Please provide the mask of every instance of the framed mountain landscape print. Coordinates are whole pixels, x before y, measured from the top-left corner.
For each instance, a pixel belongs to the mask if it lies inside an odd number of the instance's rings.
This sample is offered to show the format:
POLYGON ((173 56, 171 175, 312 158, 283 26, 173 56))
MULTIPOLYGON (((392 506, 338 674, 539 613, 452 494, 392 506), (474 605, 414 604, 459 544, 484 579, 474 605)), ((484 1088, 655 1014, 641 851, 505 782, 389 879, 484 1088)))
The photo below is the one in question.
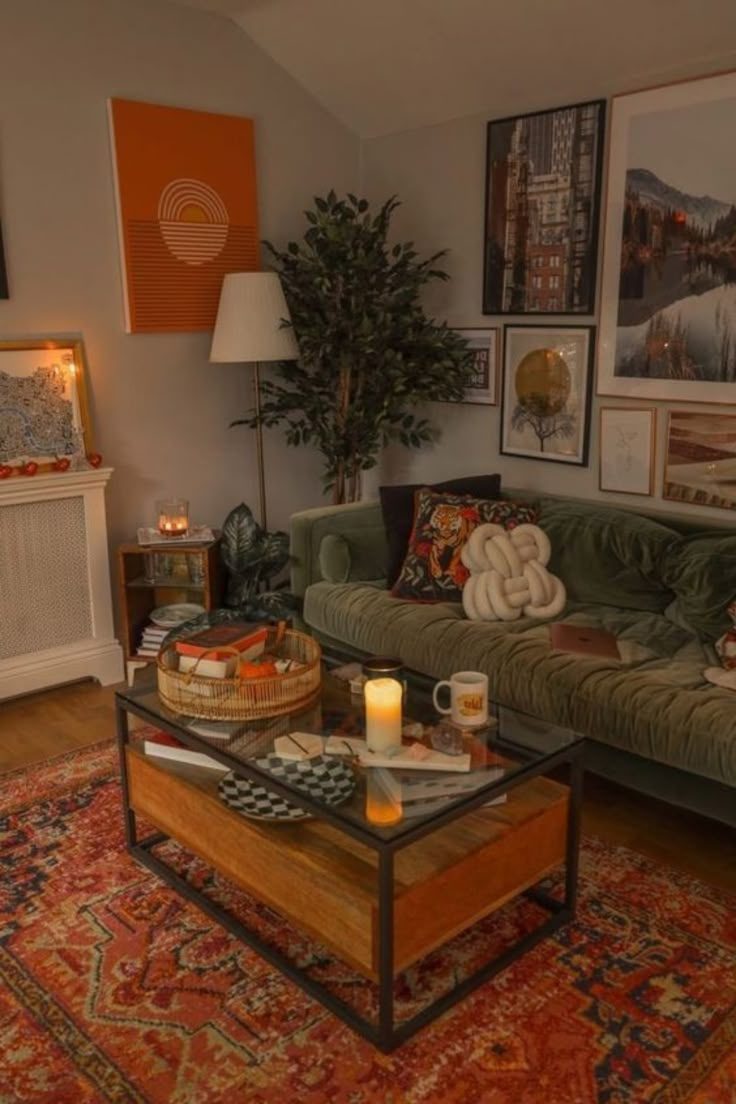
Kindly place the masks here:
POLYGON ((598 390, 600 394, 683 402, 736 403, 736 147, 732 139, 736 112, 736 71, 620 96, 613 100, 598 358, 598 390))
POLYGON ((487 130, 483 314, 592 314, 595 308, 598 230, 605 102, 600 100, 490 121, 487 130))

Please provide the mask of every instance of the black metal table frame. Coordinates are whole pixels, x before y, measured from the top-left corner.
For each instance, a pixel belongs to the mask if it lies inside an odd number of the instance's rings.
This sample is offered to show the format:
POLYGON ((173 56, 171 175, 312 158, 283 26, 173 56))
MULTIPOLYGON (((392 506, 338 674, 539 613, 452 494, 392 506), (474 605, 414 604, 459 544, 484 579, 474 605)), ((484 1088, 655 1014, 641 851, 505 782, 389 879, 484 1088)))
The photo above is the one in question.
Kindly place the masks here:
MULTIPOLYGON (((269 777, 268 788, 378 852, 378 1023, 364 1017, 215 902, 205 896, 154 853, 152 849, 171 838, 160 831, 138 840, 136 814, 130 804, 126 754, 129 737, 128 716, 129 712, 171 734, 194 749, 205 752, 245 777, 263 784, 264 776, 259 770, 196 737, 187 730, 118 692, 116 696, 116 719, 124 809, 126 842, 129 853, 260 955, 359 1034, 387 1054, 394 1049, 574 917, 576 907, 583 773, 582 757, 584 743, 582 739, 475 794, 455 802, 441 814, 390 839, 380 840, 361 826, 342 819, 333 810, 269 777), (566 838, 565 891, 561 901, 533 886, 523 893, 551 915, 530 932, 399 1026, 394 1025, 393 916, 394 888, 394 857, 396 852, 489 801, 542 774, 546 774, 564 765, 569 769, 569 800, 566 838)), ((518 753, 524 750, 509 741, 498 740, 498 746, 518 753)))

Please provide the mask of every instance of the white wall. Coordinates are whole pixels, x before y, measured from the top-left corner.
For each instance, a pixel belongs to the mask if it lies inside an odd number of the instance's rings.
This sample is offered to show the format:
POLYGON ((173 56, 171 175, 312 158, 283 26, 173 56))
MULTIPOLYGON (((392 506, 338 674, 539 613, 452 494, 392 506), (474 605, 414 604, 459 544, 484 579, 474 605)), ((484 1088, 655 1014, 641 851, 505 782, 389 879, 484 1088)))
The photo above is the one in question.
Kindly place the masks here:
MULTIPOLYGON (((0 202, 11 298, 0 302, 0 339, 81 332, 86 345, 96 445, 115 470, 107 495, 111 544, 134 534, 137 525, 153 523, 154 500, 169 492, 190 497, 195 521, 217 525, 241 498, 257 508, 253 431, 227 427, 250 402, 250 369, 243 365, 208 365, 210 334, 125 334, 106 104, 110 96, 254 117, 261 236, 280 244, 303 233, 303 211, 314 194, 357 187, 359 142, 230 22, 220 17, 152 0, 3 0, 0 15, 0 202)), ((287 449, 280 430, 265 431, 270 527, 285 526, 292 511, 321 502, 319 457, 310 451, 287 449)))
MULTIPOLYGON (((597 86, 570 87, 570 73, 560 76, 563 99, 552 85, 538 89, 534 98, 527 79, 520 82, 517 101, 512 93, 503 103, 491 104, 483 115, 463 118, 448 123, 368 140, 363 145, 363 192, 376 203, 395 193, 403 201, 393 224, 397 236, 414 240, 422 256, 443 248, 450 250, 443 265, 452 279, 429 290, 426 301, 430 314, 458 326, 481 326, 544 322, 544 318, 494 317, 482 315, 484 176, 487 121, 520 112, 603 98, 622 91, 614 73, 602 72, 597 86)), ((468 405, 429 404, 428 413, 443 432, 439 443, 432 448, 412 453, 397 447, 387 451, 372 483, 447 479, 454 475, 500 471, 506 486, 619 503, 626 507, 691 515, 699 513, 728 525, 733 517, 720 509, 691 507, 661 499, 666 427, 666 403, 634 402, 603 397, 602 404, 658 407, 657 451, 655 461, 655 494, 653 498, 599 492, 598 399, 594 394, 588 467, 502 456, 499 452, 500 408, 468 405)), ((596 324, 595 316, 549 317, 552 323, 596 324)), ((706 71, 736 67, 736 52, 706 71)), ((697 74, 695 67, 683 66, 681 71, 668 74, 668 80, 697 74)), ((653 73, 651 81, 643 77, 636 87, 644 87, 657 82, 653 73)))

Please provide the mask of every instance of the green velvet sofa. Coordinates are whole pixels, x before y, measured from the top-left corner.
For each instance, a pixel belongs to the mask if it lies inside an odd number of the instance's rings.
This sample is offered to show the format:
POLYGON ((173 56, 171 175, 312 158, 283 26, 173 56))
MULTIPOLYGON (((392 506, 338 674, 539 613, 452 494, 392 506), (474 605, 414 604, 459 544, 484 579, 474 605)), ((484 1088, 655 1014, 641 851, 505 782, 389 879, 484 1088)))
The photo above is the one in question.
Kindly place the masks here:
MULTIPOLYGON (((445 678, 456 669, 486 670, 494 700, 580 731, 588 737, 588 768, 640 791, 736 826, 736 692, 715 687, 702 677, 704 668, 717 663, 713 642, 730 624, 725 607, 736 592, 736 529, 709 529, 670 515, 648 516, 595 503, 550 496, 539 498, 539 524, 551 538, 553 552, 549 567, 567 585, 568 603, 560 620, 603 626, 617 634, 622 662, 559 653, 551 650, 546 623, 526 618, 511 623, 467 621, 460 604, 416 604, 391 597, 383 580, 387 542, 377 501, 309 510, 294 515, 291 522, 292 588, 303 600, 303 619, 310 632, 343 656, 398 655, 407 667, 431 679, 445 678)), ((516 499, 533 496, 510 493, 516 499)))

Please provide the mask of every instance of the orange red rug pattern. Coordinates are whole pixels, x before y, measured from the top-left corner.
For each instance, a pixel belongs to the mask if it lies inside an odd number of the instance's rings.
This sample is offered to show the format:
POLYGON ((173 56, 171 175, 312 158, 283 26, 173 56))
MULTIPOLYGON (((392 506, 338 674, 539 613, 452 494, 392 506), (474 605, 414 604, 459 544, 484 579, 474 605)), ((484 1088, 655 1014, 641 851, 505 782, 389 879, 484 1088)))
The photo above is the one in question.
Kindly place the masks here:
MULTIPOLYGON (((587 839, 583 849, 579 918, 387 1058, 364 1042, 272 968, 131 859, 125 852, 115 750, 103 744, 0 779, 0 1104, 303 1104, 695 1104, 733 1104, 736 1099, 736 899, 628 852, 587 839)), ((179 867, 356 1005, 370 1006, 371 988, 267 909, 216 878, 202 864, 168 844, 179 867)), ((402 978, 398 995, 407 1013, 532 922, 527 905, 508 909, 458 939, 402 978)))

